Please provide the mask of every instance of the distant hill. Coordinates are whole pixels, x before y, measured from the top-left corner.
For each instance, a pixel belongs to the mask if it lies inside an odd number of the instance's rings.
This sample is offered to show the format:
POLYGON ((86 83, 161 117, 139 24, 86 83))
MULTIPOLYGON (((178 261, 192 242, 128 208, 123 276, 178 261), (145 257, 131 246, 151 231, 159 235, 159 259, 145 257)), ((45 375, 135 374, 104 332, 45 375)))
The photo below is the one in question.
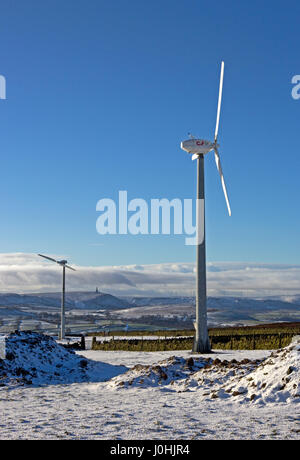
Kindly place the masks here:
MULTIPOLYGON (((101 309, 118 309, 127 308, 131 305, 127 301, 106 293, 86 292, 81 291, 77 292, 66 292, 66 307, 73 309, 90 309, 94 310, 101 309)), ((0 306, 7 307, 12 306, 19 307, 23 306, 42 307, 54 307, 59 308, 61 304, 61 293, 57 292, 52 293, 17 294, 12 293, 0 294, 0 306)))
MULTIPOLYGON (((101 292, 73 291, 66 293, 66 307, 68 311, 77 310, 75 314, 77 318, 82 310, 81 321, 84 321, 85 311, 99 312, 103 311, 113 313, 114 317, 126 321, 131 320, 136 321, 140 318, 149 316, 164 318, 178 317, 184 321, 189 318, 191 322, 195 314, 195 297, 124 297, 120 298, 113 295, 101 292)), ((239 322, 246 324, 250 322, 300 321, 300 295, 292 296, 271 297, 262 299, 238 297, 209 297, 207 304, 209 325, 215 325, 239 322)), ((51 292, 49 293, 32 293, 28 294, 0 293, 0 319, 5 321, 9 318, 25 317, 38 318, 49 320, 49 315, 53 314, 58 315, 61 303, 61 292, 51 292)))
MULTIPOLYGON (((221 310, 226 309, 230 309, 234 310, 241 309, 249 311, 258 310, 264 310, 281 309, 285 310, 300 309, 300 295, 292 296, 291 297, 285 296, 277 297, 273 296, 262 298, 234 297, 208 297, 207 304, 208 308, 219 309, 221 310)), ((189 296, 184 296, 182 297, 178 296, 176 297, 124 297, 123 299, 129 303, 132 307, 155 306, 185 305, 194 306, 195 304, 195 297, 189 296)))
POLYGON ((173 305, 181 304, 190 305, 195 305, 195 297, 183 296, 178 296, 176 297, 121 297, 126 301, 132 306, 136 307, 143 306, 157 306, 168 305, 172 304, 173 305))
MULTIPOLYGON (((208 318, 209 325, 213 326, 223 324, 230 324, 240 322, 244 324, 251 322, 294 321, 300 321, 300 296, 288 297, 290 296, 276 297, 275 296, 260 299, 241 297, 209 297, 207 302, 208 318)), ((128 298, 125 299, 131 304, 131 308, 115 311, 114 314, 123 319, 133 319, 158 316, 163 317, 173 316, 180 317, 188 316, 190 318, 195 316, 195 297, 142 297, 128 298)))

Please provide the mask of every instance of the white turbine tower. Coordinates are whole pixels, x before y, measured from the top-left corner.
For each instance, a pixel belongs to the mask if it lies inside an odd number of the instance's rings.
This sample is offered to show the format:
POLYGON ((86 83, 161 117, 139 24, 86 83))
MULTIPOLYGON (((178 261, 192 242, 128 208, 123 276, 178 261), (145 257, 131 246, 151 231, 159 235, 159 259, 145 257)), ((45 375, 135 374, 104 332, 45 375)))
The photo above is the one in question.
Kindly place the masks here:
POLYGON ((61 327, 59 337, 60 340, 63 340, 65 337, 65 268, 67 268, 71 270, 76 271, 76 270, 68 265, 67 264, 67 260, 61 260, 59 261, 47 256, 40 254, 38 254, 39 256, 61 265, 63 269, 62 284, 61 308, 61 327))
POLYGON ((214 150, 215 159, 227 205, 229 216, 231 216, 231 211, 226 188, 218 150, 219 146, 217 143, 222 95, 224 68, 224 63, 222 60, 221 69, 217 115, 214 142, 201 139, 197 139, 191 136, 192 138, 181 143, 181 148, 189 153, 193 155, 192 160, 197 159, 197 212, 196 223, 197 227, 196 248, 196 314, 195 331, 196 329, 193 351, 203 353, 211 351, 207 325, 207 315, 206 266, 205 231, 205 201, 204 178, 204 155, 214 150))

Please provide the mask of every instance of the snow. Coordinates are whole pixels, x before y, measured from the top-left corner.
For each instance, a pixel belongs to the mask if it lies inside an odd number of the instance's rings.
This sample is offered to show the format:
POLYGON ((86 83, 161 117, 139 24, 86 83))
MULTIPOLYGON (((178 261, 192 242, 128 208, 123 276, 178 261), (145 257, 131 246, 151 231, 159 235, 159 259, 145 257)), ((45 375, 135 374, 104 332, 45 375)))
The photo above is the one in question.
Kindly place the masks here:
POLYGON ((16 364, 27 370, 33 363, 38 370, 36 378, 31 385, 24 380, 17 382, 15 374, 16 366, 10 361, 10 379, 1 380, 0 395, 0 439, 215 439, 299 439, 300 425, 299 370, 300 338, 296 338, 288 348, 274 351, 216 351, 208 355, 196 355, 187 351, 163 352, 86 351, 73 353, 50 340, 45 340, 38 333, 40 342, 35 344, 29 355, 29 347, 11 334, 9 343, 10 351, 15 353, 16 364), (52 372, 57 363, 64 364, 58 376, 53 377, 52 372), (87 364, 83 366, 79 364, 83 359, 87 364), (53 359, 53 364, 48 363, 48 359, 53 359))

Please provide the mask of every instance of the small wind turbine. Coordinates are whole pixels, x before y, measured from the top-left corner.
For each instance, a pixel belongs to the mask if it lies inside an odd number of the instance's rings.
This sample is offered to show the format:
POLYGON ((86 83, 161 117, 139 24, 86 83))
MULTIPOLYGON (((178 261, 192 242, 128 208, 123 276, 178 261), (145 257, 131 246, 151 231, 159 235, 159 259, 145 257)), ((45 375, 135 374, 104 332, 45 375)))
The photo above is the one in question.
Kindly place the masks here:
POLYGON ((226 188, 218 150, 219 146, 217 142, 221 106, 224 70, 224 63, 222 60, 221 69, 216 125, 214 140, 213 142, 201 139, 196 139, 192 136, 189 140, 184 141, 180 144, 182 149, 193 155, 192 160, 197 159, 197 225, 196 230, 197 234, 196 249, 196 317, 195 328, 196 332, 193 349, 194 352, 201 352, 203 353, 211 351, 207 325, 207 309, 206 305, 207 301, 206 284, 206 260, 205 237, 205 201, 204 178, 204 155, 214 150, 216 165, 219 172, 229 215, 231 217, 231 211, 226 188))
POLYGON ((62 286, 61 307, 61 328, 60 332, 59 339, 62 340, 65 338, 65 268, 67 268, 71 270, 76 271, 76 270, 68 265, 67 264, 67 260, 61 260, 59 261, 47 256, 40 254, 38 254, 39 256, 61 265, 63 268, 62 286))

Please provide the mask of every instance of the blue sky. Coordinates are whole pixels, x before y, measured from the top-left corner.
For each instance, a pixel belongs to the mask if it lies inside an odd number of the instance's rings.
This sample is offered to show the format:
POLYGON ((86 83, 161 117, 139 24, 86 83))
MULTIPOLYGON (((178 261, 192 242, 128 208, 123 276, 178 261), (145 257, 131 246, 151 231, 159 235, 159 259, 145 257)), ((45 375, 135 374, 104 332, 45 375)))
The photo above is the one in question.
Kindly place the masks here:
POLYGON ((219 134, 220 152, 232 210, 232 218, 228 216, 219 178, 212 154, 206 160, 207 260, 212 261, 299 264, 299 231, 300 227, 299 196, 300 143, 299 130, 300 102, 291 98, 292 76, 300 73, 298 45, 300 3, 295 1, 264 2, 169 0, 151 2, 132 0, 47 1, 2 1, 0 23, 0 74, 6 77, 8 99, 0 101, 1 200, 0 252, 44 253, 65 255, 75 264, 90 265, 157 264, 167 262, 193 262, 196 248, 184 246, 184 236, 101 236, 96 233, 96 202, 102 198, 117 198, 119 190, 128 190, 128 198, 194 198, 196 183, 196 167, 179 147, 189 132, 210 140, 214 132, 221 59, 225 61, 224 91, 219 134))

